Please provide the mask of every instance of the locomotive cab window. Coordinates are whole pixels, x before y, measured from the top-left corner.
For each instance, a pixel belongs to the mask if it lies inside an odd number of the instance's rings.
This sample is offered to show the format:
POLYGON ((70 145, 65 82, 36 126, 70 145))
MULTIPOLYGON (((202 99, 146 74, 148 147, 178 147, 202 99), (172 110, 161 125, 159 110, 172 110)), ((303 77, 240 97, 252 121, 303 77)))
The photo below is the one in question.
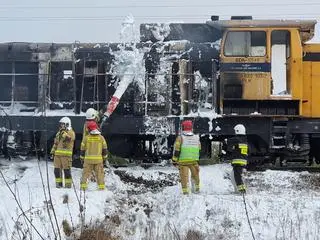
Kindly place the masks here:
POLYGON ((64 101, 73 101, 74 90, 73 83, 72 62, 68 61, 62 61, 60 62, 50 62, 50 95, 50 99, 55 102, 64 101))
POLYGON ((224 46, 224 56, 233 56, 235 57, 240 56, 253 57, 266 56, 266 32, 262 31, 232 31, 227 33, 224 46))
POLYGON ((283 95, 290 94, 290 55, 291 48, 290 45, 290 32, 287 30, 273 30, 271 36, 271 62, 272 88, 272 95, 283 95))

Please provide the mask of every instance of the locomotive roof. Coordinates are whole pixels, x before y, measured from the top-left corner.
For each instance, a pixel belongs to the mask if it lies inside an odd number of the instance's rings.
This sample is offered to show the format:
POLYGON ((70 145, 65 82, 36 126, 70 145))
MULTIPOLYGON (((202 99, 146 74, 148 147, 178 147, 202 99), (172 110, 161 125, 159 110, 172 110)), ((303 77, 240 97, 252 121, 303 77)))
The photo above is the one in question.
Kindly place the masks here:
POLYGON ((205 22, 209 25, 217 29, 238 28, 272 28, 276 27, 293 28, 297 28, 300 30, 301 34, 302 41, 305 42, 312 39, 314 35, 314 32, 315 26, 317 22, 316 20, 219 20, 215 21, 209 21, 205 22))

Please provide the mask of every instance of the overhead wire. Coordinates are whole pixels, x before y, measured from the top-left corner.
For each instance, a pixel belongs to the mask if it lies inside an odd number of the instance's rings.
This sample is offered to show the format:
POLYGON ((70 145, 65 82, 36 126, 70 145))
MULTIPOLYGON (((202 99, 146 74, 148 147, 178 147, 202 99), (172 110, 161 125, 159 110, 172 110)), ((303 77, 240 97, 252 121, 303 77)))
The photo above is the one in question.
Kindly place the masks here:
POLYGON ((53 5, 51 6, 36 6, 38 5, 32 6, 28 5, 24 6, 18 5, 0 5, 0 10, 5 8, 10 9, 99 9, 106 8, 110 9, 137 8, 147 8, 151 7, 158 8, 200 8, 215 7, 213 8, 220 7, 230 7, 234 6, 236 7, 249 6, 256 7, 260 6, 265 7, 267 6, 272 7, 287 6, 285 7, 294 6, 320 6, 320 2, 308 3, 279 3, 275 4, 271 3, 245 3, 233 2, 235 3, 211 4, 193 4, 187 5, 184 3, 180 5, 174 4, 176 5, 167 4, 169 5, 159 4, 154 5, 150 4, 144 5, 146 4, 119 5, 103 5, 91 6, 93 5, 85 6, 72 6, 74 5, 58 6, 53 5))
MULTIPOLYGON (((79 16, 71 17, 55 16, 51 17, 45 16, 38 16, 16 17, 11 17, 0 17, 0 21, 33 21, 37 22, 44 21, 108 21, 123 20, 126 16, 103 16, 93 17, 79 16)), ((171 15, 155 16, 133 16, 133 18, 138 20, 155 19, 169 19, 167 20, 173 19, 178 20, 205 19, 209 19, 211 15, 207 14, 197 15, 175 15, 169 16, 171 15)), ((295 19, 300 18, 298 19, 314 18, 319 19, 319 15, 315 13, 315 14, 311 13, 303 14, 288 14, 282 13, 276 14, 254 15, 252 16, 256 18, 267 17, 277 17, 283 19, 295 19)), ((218 15, 221 17, 229 17, 234 14, 228 15, 218 15)))

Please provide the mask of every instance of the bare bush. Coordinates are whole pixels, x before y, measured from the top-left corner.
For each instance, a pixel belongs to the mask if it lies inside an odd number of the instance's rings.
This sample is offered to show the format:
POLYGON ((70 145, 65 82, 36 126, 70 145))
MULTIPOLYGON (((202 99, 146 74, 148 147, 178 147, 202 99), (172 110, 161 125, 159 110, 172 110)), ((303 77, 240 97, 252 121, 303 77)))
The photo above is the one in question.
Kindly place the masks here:
POLYGON ((106 229, 92 228, 88 228, 84 229, 80 236, 79 240, 118 240, 121 238, 116 238, 114 237, 109 233, 104 230, 106 229))
POLYGON ((63 230, 65 234, 65 235, 69 237, 71 235, 72 231, 72 229, 68 221, 67 220, 63 220, 62 222, 63 230))
POLYGON ((202 235, 199 231, 195 230, 188 230, 188 231, 184 239, 185 240, 201 240, 205 239, 203 235, 203 233, 202 235))
POLYGON ((117 215, 113 215, 105 218, 103 222, 99 221, 92 222, 88 225, 83 225, 85 226, 80 227, 80 229, 75 229, 72 233, 69 234, 69 236, 73 236, 72 240, 73 239, 82 240, 118 240, 122 239, 119 236, 115 235, 115 229, 117 229, 121 224, 121 220, 119 216, 117 215), (80 230, 80 234, 76 232, 80 230))

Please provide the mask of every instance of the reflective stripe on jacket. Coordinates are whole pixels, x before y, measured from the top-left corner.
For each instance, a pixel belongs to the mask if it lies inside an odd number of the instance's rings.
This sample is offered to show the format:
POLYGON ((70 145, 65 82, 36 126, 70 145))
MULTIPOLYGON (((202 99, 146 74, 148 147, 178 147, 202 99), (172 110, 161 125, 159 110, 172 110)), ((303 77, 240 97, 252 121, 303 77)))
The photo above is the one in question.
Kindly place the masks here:
POLYGON ((69 156, 71 157, 73 153, 74 142, 75 138, 75 132, 71 129, 69 130, 60 130, 56 135, 54 140, 54 144, 51 150, 51 154, 53 154, 56 156, 69 156))
POLYGON ((191 133, 189 134, 182 134, 181 137, 181 143, 179 159, 178 158, 179 163, 189 163, 199 161, 200 143, 199 135, 196 135, 191 133))
POLYGON ((247 145, 247 140, 246 136, 242 135, 238 135, 227 140, 227 153, 228 155, 232 165, 246 166, 247 164, 247 160, 249 152, 248 143, 247 145))
POLYGON ((234 165, 246 166, 247 164, 247 160, 243 159, 232 159, 231 164, 234 165))
POLYGON ((89 163, 95 164, 100 163, 107 158, 107 144, 104 137, 101 135, 94 135, 90 134, 84 138, 81 144, 81 155, 80 157, 85 161, 89 163))

